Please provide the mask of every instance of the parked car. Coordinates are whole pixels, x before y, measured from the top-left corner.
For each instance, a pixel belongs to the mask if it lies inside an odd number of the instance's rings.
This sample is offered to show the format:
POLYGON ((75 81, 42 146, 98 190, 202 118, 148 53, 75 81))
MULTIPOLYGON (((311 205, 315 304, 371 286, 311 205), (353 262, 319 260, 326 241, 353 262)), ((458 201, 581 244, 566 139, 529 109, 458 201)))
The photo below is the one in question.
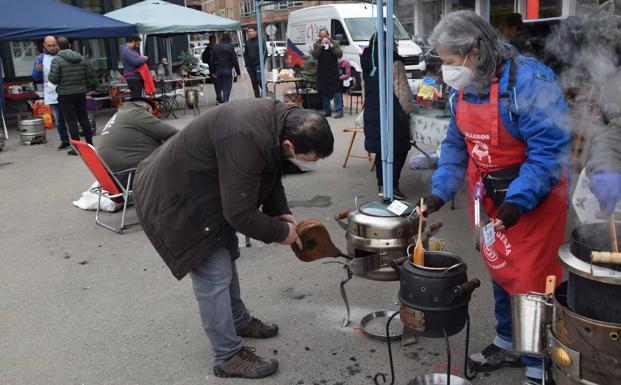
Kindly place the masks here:
POLYGON ((282 56, 286 55, 287 45, 285 41, 268 41, 267 44, 268 56, 273 54, 272 53, 273 51, 276 56, 282 56))

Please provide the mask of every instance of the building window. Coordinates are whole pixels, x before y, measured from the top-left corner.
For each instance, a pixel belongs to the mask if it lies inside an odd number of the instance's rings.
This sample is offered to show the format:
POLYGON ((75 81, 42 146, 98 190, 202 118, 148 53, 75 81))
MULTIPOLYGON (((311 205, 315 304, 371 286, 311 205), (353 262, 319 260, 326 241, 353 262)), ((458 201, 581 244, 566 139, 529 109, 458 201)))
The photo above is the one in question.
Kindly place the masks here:
POLYGON ((240 13, 241 17, 245 17, 252 16, 256 14, 255 4, 254 0, 250 1, 242 2, 240 4, 240 13))
POLYGON ((494 0, 490 2, 490 22, 493 26, 498 27, 502 20, 507 16, 515 12, 515 4, 514 0, 494 0))
POLYGON ((540 0, 539 18, 561 17, 562 13, 562 0, 540 0))
POLYGON ((33 41, 14 41, 9 43, 10 47, 14 70, 16 77, 25 76, 29 76, 32 74, 33 64, 36 57, 39 53, 33 41))
POLYGON ((474 10, 475 8, 475 0, 452 0, 451 6, 451 10, 453 11, 460 10, 474 10))

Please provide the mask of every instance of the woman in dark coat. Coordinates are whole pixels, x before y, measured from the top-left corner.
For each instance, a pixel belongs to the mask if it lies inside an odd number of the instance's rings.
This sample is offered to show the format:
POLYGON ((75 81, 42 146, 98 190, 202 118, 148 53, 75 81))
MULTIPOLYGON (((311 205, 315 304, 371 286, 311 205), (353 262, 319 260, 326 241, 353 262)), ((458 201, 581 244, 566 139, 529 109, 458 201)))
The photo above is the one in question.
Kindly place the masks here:
MULTIPOLYGON (((365 150, 376 154, 376 173, 378 188, 378 195, 383 198, 383 179, 381 159, 380 120, 379 89, 378 52, 376 35, 373 35, 368 46, 361 55, 361 62, 364 84, 364 118, 365 150)), ((394 115, 394 145, 393 174, 393 194, 395 199, 405 199, 404 194, 400 191, 399 184, 400 175, 410 147, 410 121, 409 114, 414 107, 405 69, 402 58, 398 55, 396 45, 393 54, 394 91, 393 95, 394 115)))
POLYGON ((331 116, 331 109, 330 100, 334 99, 336 112, 334 117, 335 119, 342 118, 343 114, 343 104, 340 83, 340 74, 338 61, 343 55, 339 43, 329 38, 329 32, 325 29, 319 30, 319 38, 314 44, 312 50, 312 55, 317 61, 316 71, 317 89, 323 100, 324 116, 331 116))

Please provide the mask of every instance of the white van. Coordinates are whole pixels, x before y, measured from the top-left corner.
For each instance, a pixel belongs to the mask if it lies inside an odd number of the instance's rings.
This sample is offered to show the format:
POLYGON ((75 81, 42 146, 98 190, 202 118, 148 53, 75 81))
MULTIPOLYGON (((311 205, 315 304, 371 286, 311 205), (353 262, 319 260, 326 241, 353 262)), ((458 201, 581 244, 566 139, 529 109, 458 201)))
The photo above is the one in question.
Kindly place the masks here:
MULTIPOLYGON (((356 79, 357 84, 361 84, 360 80, 361 74, 360 55, 376 30, 375 6, 365 3, 345 3, 341 4, 322 5, 302 9, 289 13, 287 32, 287 53, 285 58, 288 67, 298 70, 304 67, 304 56, 309 55, 313 44, 318 38, 319 29, 326 27, 330 32, 330 36, 334 39, 338 35, 342 35, 341 47, 343 51, 343 57, 352 64, 352 74, 356 79)), ((410 78, 421 78, 426 67, 421 48, 413 42, 397 18, 393 16, 395 37, 398 41, 398 52, 403 57, 406 70, 410 78)))

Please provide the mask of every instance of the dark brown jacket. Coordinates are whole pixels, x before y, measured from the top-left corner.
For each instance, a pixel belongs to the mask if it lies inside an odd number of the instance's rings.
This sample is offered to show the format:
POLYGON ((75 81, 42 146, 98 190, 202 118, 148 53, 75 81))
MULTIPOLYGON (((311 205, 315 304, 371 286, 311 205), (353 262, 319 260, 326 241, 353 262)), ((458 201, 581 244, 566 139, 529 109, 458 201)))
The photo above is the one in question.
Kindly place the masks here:
POLYGON ((269 100, 249 99, 236 101, 208 110, 160 147, 138 166, 134 187, 136 212, 145 232, 176 278, 180 280, 218 248, 230 241, 236 231, 267 243, 283 241, 288 236, 288 225, 273 217, 289 212, 281 177, 281 139, 286 115, 293 107, 269 100))

